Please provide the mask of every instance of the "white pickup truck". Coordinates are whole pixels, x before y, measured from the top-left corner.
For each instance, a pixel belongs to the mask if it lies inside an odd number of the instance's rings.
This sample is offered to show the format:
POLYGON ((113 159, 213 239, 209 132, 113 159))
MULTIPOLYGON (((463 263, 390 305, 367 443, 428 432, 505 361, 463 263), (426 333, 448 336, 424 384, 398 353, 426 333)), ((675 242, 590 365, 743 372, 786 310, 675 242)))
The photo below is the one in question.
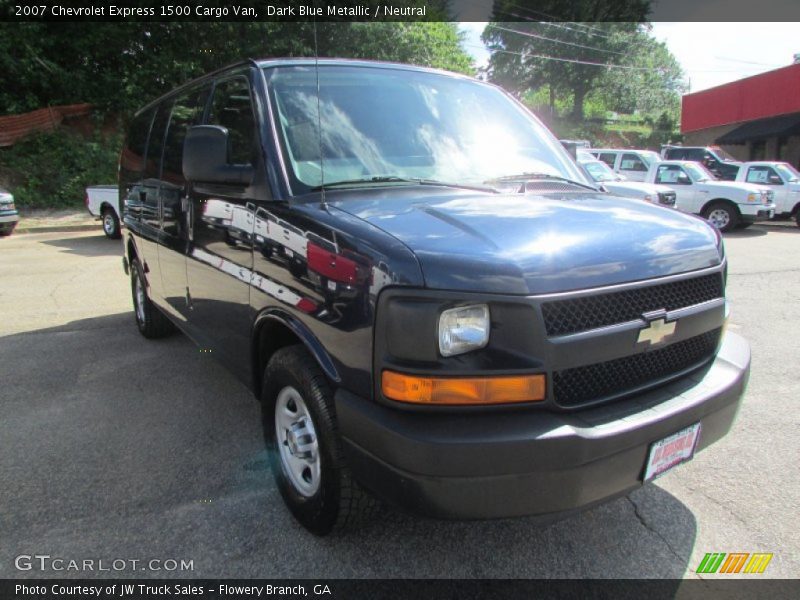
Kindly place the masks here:
POLYGON ((676 207, 682 211, 702 215, 721 231, 726 232, 738 227, 747 227, 757 221, 771 219, 775 213, 774 194, 767 187, 748 183, 717 180, 709 171, 699 163, 680 160, 670 160, 652 164, 647 174, 646 182, 667 185, 675 190, 677 195, 676 207))
POLYGON ((119 204, 119 195, 118 186, 114 185, 98 185, 86 187, 86 195, 85 199, 86 207, 91 214, 99 219, 102 219, 103 230, 106 236, 113 239, 117 239, 121 237, 120 224, 120 218, 121 212, 119 204))
POLYGON ((766 186, 774 192, 775 210, 776 216, 789 217, 794 217, 798 226, 800 226, 800 172, 786 162, 772 161, 760 161, 756 162, 746 162, 742 164, 736 177, 735 181, 755 184, 766 186))
POLYGON ((674 208, 676 201, 676 193, 673 189, 666 186, 636 181, 628 181, 626 177, 615 172, 604 162, 593 158, 587 159, 579 153, 578 162, 584 169, 596 182, 601 184, 609 192, 617 196, 628 197, 668 207, 674 208))

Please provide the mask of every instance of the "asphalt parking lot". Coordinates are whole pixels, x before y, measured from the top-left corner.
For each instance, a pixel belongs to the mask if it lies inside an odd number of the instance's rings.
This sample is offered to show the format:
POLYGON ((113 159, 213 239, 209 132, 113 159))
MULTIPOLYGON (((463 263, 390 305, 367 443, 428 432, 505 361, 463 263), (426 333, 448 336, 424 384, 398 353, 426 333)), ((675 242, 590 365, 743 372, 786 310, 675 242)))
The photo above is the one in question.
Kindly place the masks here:
POLYGON ((96 232, 16 234, 0 243, 0 577, 109 576, 263 577, 636 578, 696 577, 694 571, 706 552, 770 552, 775 554, 763 577, 800 576, 799 480, 797 463, 800 452, 797 370, 800 363, 800 227, 757 226, 725 237, 730 264, 728 293, 732 306, 731 327, 752 343, 753 359, 749 390, 732 433, 689 463, 628 496, 571 518, 544 526, 529 519, 488 522, 439 522, 411 517, 389 510, 354 532, 320 540, 298 527, 283 506, 266 465, 256 402, 226 371, 180 334, 157 342, 144 340, 135 329, 128 282, 121 269, 120 245, 96 232), (14 557, 37 554, 79 560, 192 560, 193 571, 169 573, 131 568, 116 572, 17 571, 14 557))

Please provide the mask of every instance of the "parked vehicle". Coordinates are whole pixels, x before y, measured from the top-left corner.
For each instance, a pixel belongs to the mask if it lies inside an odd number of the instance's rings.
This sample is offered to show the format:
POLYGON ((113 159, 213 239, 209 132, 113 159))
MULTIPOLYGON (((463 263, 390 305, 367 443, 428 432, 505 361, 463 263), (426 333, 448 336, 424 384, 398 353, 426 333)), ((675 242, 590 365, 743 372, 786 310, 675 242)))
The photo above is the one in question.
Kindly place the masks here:
POLYGON ((115 185, 99 185, 86 187, 86 194, 85 201, 86 207, 90 213, 102 221, 103 231, 108 238, 115 239, 121 238, 120 222, 120 216, 122 212, 120 209, 120 201, 119 188, 115 185))
POLYGON ((661 156, 666 160, 686 160, 700 163, 718 179, 726 181, 734 181, 741 163, 729 154, 717 146, 677 146, 667 145, 662 147, 661 156))
POLYGON ((611 169, 632 181, 644 181, 647 173, 652 164, 660 161, 661 159, 657 152, 646 150, 624 149, 592 148, 587 150, 596 158, 607 164, 611 169))
POLYGON ((800 173, 791 165, 785 162, 775 161, 760 161, 756 162, 744 162, 740 168, 735 181, 755 184, 766 186, 774 192, 775 216, 785 218, 793 217, 800 227, 800 173))
POLYGON ((618 174, 611 170, 606 163, 595 159, 587 160, 579 156, 579 163, 597 183, 601 184, 606 190, 617 196, 633 198, 660 205, 674 208, 676 201, 676 194, 674 190, 666 186, 639 182, 631 182, 626 180, 624 176, 618 174))
POLYGON ((750 358, 748 343, 724 328, 726 262, 720 233, 697 217, 600 192, 546 128, 526 108, 497 87, 460 75, 403 65, 332 59, 282 59, 244 62, 199 78, 149 104, 133 117, 120 167, 120 186, 125 198, 123 264, 130 277, 136 326, 146 338, 162 337, 177 327, 230 368, 260 399, 268 456, 279 491, 293 515, 309 530, 321 536, 372 510, 376 497, 420 513, 450 519, 506 517, 576 510, 636 489, 724 436, 734 419, 748 377, 750 358), (229 224, 202 218, 213 199, 256 213, 243 222, 273 247, 265 253, 255 242, 227 244, 229 224))
POLYGON ((0 236, 7 236, 12 234, 19 220, 19 214, 16 208, 13 195, 5 189, 0 188, 0 236))
POLYGON ((648 173, 646 181, 671 186, 677 193, 676 207, 681 211, 702 215, 721 231, 726 232, 738 227, 742 228, 750 226, 755 222, 772 218, 775 213, 774 195, 767 187, 751 184, 716 180, 713 175, 700 164, 692 161, 663 161, 653 165, 648 173))

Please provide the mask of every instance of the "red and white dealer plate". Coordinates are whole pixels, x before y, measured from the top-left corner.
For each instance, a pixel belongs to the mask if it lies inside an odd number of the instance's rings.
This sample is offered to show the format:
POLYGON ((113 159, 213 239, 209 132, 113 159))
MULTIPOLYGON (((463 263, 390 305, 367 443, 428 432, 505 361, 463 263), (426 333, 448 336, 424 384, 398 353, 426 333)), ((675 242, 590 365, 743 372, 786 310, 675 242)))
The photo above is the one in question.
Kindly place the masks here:
POLYGON ((653 444, 650 449, 644 476, 644 481, 649 481, 663 474, 674 467, 690 460, 693 456, 700 437, 701 424, 698 422, 653 444))

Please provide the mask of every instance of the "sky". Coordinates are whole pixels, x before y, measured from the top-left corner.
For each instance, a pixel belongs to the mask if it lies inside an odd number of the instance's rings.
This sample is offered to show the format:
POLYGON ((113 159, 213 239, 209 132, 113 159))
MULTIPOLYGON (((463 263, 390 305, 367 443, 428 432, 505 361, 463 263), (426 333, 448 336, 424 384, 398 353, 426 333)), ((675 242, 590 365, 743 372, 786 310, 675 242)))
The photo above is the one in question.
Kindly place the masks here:
MULTIPOLYGON (((800 29, 797 23, 697 23, 691 22, 669 23, 653 23, 653 35, 665 43, 680 63, 689 79, 690 91, 695 92, 791 64, 795 53, 800 53, 800 29)), ((489 55, 479 38, 486 23, 466 22, 460 24, 467 35, 464 45, 466 51, 473 55, 478 65, 485 65, 489 55)))

